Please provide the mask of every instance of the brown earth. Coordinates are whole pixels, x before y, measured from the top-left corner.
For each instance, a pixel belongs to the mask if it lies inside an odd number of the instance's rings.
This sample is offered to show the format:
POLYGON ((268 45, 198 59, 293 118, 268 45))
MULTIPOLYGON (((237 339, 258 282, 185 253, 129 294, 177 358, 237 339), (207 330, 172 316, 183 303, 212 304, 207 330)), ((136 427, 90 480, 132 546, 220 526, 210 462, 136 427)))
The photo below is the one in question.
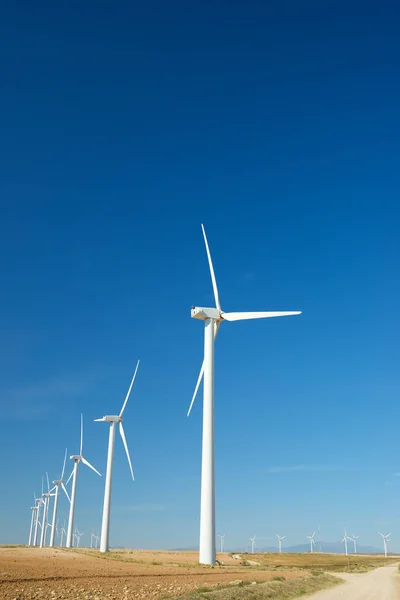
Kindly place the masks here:
POLYGON ((267 581, 280 575, 290 579, 303 575, 303 572, 295 568, 281 570, 275 567, 267 570, 261 568, 241 566, 239 562, 227 554, 218 555, 218 559, 226 565, 212 568, 196 565, 198 552, 126 551, 114 551, 104 556, 95 551, 28 548, 20 547, 0 548, 0 600, 79 600, 125 600, 149 598, 175 597, 203 587, 211 588, 220 585, 227 585, 235 581, 267 581))

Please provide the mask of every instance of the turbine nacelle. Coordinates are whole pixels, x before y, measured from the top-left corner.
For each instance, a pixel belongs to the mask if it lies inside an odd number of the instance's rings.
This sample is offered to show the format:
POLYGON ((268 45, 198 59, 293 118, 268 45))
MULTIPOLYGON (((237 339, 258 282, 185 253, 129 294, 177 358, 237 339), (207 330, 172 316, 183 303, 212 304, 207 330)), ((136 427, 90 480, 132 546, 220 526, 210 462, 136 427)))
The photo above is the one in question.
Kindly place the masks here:
POLYGON ((72 455, 71 454, 70 459, 76 462, 80 462, 82 458, 82 456, 80 455, 72 455))
POLYGON ((120 422, 124 421, 123 420, 122 416, 118 415, 107 415, 102 418, 98 419, 95 419, 96 422, 106 422, 111 423, 116 422, 114 423, 120 422))
POLYGON ((219 321, 223 319, 222 312, 215 308, 198 307, 194 306, 191 311, 191 317, 196 319, 203 320, 211 319, 219 321))

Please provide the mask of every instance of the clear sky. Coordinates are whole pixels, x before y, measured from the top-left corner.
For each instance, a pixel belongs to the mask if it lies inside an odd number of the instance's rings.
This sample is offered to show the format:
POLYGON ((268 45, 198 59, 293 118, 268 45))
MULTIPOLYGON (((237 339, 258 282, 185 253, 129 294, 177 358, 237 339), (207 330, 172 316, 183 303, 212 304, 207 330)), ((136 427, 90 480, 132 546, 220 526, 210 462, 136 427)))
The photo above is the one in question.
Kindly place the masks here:
MULTIPOLYGON (((138 357, 142 364, 125 416, 125 429, 136 475, 132 483, 121 441, 117 438, 112 506, 111 544, 148 548, 189 547, 198 543, 201 434, 201 395, 189 419, 186 415, 202 358, 203 327, 189 316, 192 304, 212 305, 213 297, 200 223, 206 226, 224 310, 303 310, 302 317, 224 324, 216 344, 216 426, 217 532, 226 532, 226 547, 243 546, 254 532, 269 546, 275 533, 286 535, 288 544, 302 543, 320 522, 323 539, 338 540, 344 523, 365 544, 380 545, 377 530, 393 531, 392 548, 400 550, 399 377, 399 152, 400 148, 399 9, 394 2, 254 1, 116 2, 15 2, 4 5, 0 25, 1 71, 0 203, 1 459, 0 543, 27 542, 33 491, 39 494, 41 477, 47 469, 52 480, 60 474, 65 446, 71 454, 79 451, 79 414, 85 414, 84 456, 104 474, 108 427, 92 420, 119 411, 138 357)), ((79 473, 76 525, 86 533, 100 526, 104 481, 83 466, 79 473)), ((62 499, 60 521, 67 513, 67 503, 62 499)))

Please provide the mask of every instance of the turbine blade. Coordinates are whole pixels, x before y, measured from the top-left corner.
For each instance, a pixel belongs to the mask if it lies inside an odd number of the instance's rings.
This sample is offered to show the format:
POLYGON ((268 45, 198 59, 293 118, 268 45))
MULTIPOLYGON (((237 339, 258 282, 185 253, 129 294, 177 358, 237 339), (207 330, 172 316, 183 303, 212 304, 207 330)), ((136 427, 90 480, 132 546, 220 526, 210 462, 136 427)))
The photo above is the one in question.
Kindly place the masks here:
POLYGON ((216 307, 219 310, 221 310, 221 306, 220 304, 217 285, 213 266, 210 252, 206 235, 205 230, 203 224, 201 226, 205 243, 208 260, 213 288, 216 307))
POLYGON ((71 501, 71 500, 67 490, 63 482, 61 484, 63 490, 67 497, 69 501, 70 503, 71 501))
POLYGON ((140 361, 141 360, 138 360, 133 377, 130 384, 128 391, 119 416, 121 417, 124 411, 131 392, 132 387, 135 380, 139 365, 140 361))
MULTIPOLYGON (((187 415, 187 417, 189 416, 191 411, 199 389, 204 373, 204 359, 203 361, 199 375, 191 402, 187 415)), ((214 341, 216 337, 219 329, 220 324, 219 320, 215 325, 214 336, 214 341)))
POLYGON ((67 455, 67 449, 66 447, 65 453, 63 466, 61 476, 61 478, 59 479, 63 480, 65 470, 67 455))
POLYGON ((221 316, 224 320, 231 321, 236 321, 254 319, 264 318, 279 317, 297 315, 301 314, 301 311, 277 311, 273 312, 269 311, 270 312, 230 312, 228 313, 222 312, 221 316))
POLYGON ((95 419, 94 422, 103 422, 105 421, 104 416, 103 418, 95 419))
POLYGON ((47 481, 48 493, 50 492, 49 479, 47 471, 46 472, 46 477, 47 481))
POLYGON ((67 486, 72 477, 74 472, 74 468, 73 468, 70 475, 67 480, 66 483, 67 486))
POLYGON ((101 474, 82 456, 81 459, 84 464, 90 468, 96 473, 100 476, 101 476, 101 474))
POLYGON ((80 447, 80 456, 82 456, 83 446, 83 416, 81 413, 81 430, 80 447))
POLYGON ((189 416, 193 406, 199 388, 203 377, 204 371, 204 359, 201 368, 196 385, 189 408, 189 409, 187 413, 187 417, 189 416))
POLYGON ((119 430, 125 449, 126 454, 128 461, 132 477, 133 481, 134 479, 134 474, 132 466, 130 457, 127 443, 123 427, 122 422, 119 422, 119 430))

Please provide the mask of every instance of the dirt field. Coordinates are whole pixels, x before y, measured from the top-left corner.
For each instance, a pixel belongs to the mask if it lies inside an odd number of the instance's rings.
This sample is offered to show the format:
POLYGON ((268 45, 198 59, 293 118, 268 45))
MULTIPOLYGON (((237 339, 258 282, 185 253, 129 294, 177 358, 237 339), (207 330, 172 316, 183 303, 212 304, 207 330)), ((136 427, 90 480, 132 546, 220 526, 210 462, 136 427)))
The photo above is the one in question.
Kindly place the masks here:
MULTIPOLYGON (((114 551, 102 556, 98 551, 0 547, 0 600, 73 600, 122 600, 176 597, 200 588, 210 588, 229 585, 233 582, 264 582, 282 578, 289 580, 304 576, 312 567, 343 568, 343 557, 332 555, 285 555, 246 555, 242 559, 259 563, 245 566, 228 554, 218 555, 218 559, 225 564, 221 567, 202 567, 196 564, 198 557, 197 552, 139 551, 114 551)), ((383 558, 361 557, 361 562, 378 565, 383 558)))
MULTIPOLYGON (((230 565, 219 568, 194 566, 198 556, 196 552, 158 552, 138 551, 112 552, 105 558, 91 555, 89 551, 85 552, 31 548, 0 548, 0 600, 56 600, 60 599, 105 600, 129 600, 139 598, 157 598, 180 595, 202 587, 214 587, 222 584, 227 585, 233 581, 267 581, 279 575, 279 570, 274 569, 270 571, 240 566, 237 561, 224 554, 222 560, 230 565)), ((285 573, 286 578, 298 577, 301 572, 295 569, 285 573)))

